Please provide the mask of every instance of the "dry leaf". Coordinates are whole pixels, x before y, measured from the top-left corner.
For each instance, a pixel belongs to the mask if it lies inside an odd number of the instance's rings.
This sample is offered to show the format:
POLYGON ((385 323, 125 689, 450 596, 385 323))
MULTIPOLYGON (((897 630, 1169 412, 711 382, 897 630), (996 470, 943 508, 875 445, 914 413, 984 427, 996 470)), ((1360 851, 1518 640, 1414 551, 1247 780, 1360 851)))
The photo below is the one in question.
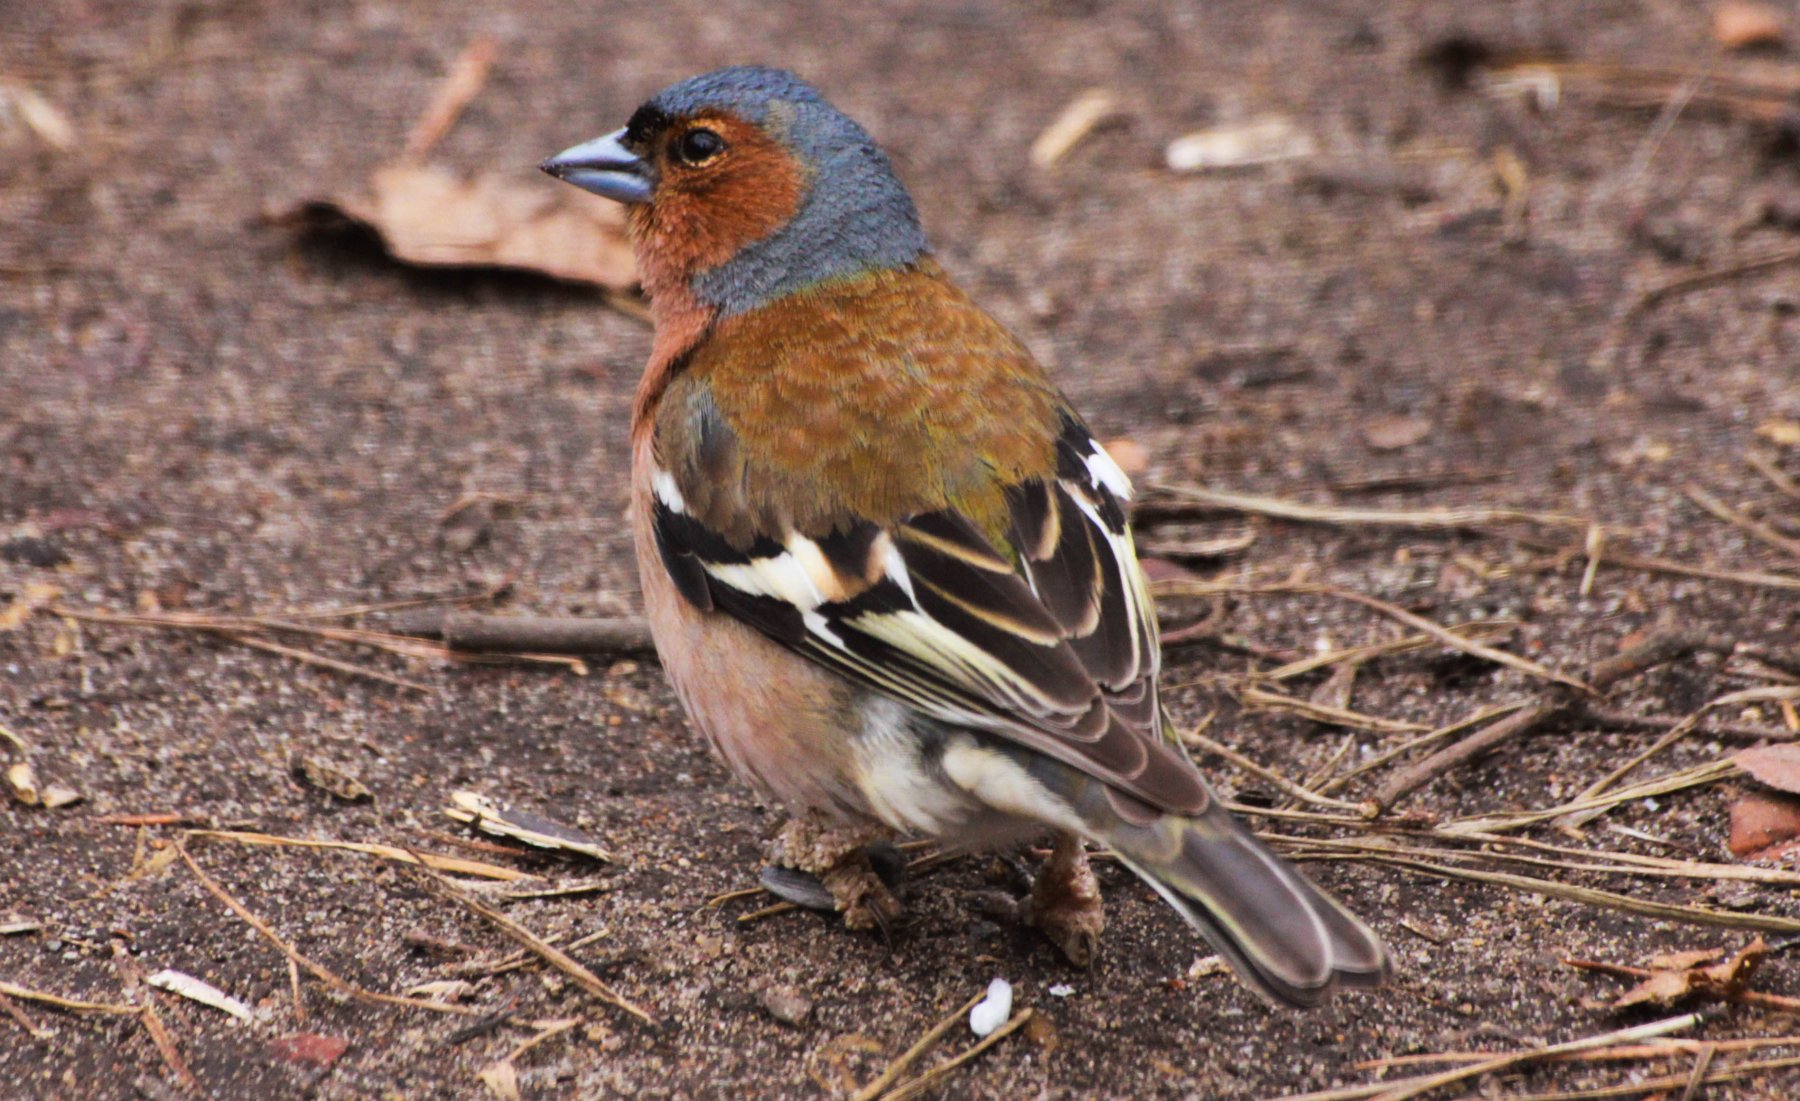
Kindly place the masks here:
POLYGON ((172 969, 164 969, 144 980, 151 986, 168 991, 209 1007, 217 1009, 243 1021, 251 1021, 253 1016, 250 1006, 214 986, 194 976, 172 969))
POLYGON ((1312 155, 1317 150, 1313 138, 1287 118, 1269 117, 1237 125, 1220 127, 1183 136, 1172 141, 1164 151, 1168 168, 1180 173, 1259 166, 1312 155))
POLYGON ((1724 0, 1715 10, 1713 29, 1714 39, 1723 47, 1734 50, 1779 45, 1784 37, 1781 13, 1769 5, 1748 0, 1724 0))
POLYGON ((1433 428, 1432 422, 1422 417, 1399 415, 1380 415, 1365 421, 1362 427, 1362 436, 1367 445, 1374 450, 1385 451, 1402 449, 1420 442, 1430 435, 1433 428))
POLYGON ((615 202, 546 181, 528 183, 492 174, 465 181, 438 166, 395 164, 375 171, 368 196, 342 196, 306 202, 276 219, 289 224, 312 225, 338 214, 376 231, 396 259, 425 266, 494 267, 526 270, 622 292, 636 287, 637 275, 631 249, 625 237, 623 209, 615 202))
POLYGON ((1668 1007, 1695 995, 1729 1001, 1753 1001, 1763 1004, 1788 1000, 1769 995, 1755 994, 1747 990, 1748 980, 1769 950, 1763 940, 1759 937, 1729 959, 1710 966, 1700 966, 1723 955, 1723 949, 1662 954, 1650 959, 1647 967, 1632 967, 1586 960, 1564 960, 1566 965, 1638 980, 1637 984, 1609 1004, 1616 1010, 1646 1004, 1668 1007))
POLYGON ((1743 750, 1733 756, 1732 760, 1759 782, 1788 793, 1800 794, 1800 744, 1780 743, 1743 750))
POLYGON ((1647 966, 1653 969, 1667 969, 1686 970, 1720 958, 1725 952, 1725 948, 1718 948, 1658 954, 1647 960, 1647 966))
POLYGON ((1730 829, 1728 847, 1732 854, 1741 858, 1764 859, 1776 854, 1768 850, 1800 836, 1800 800, 1789 796, 1772 794, 1745 794, 1734 800, 1730 807, 1730 829))

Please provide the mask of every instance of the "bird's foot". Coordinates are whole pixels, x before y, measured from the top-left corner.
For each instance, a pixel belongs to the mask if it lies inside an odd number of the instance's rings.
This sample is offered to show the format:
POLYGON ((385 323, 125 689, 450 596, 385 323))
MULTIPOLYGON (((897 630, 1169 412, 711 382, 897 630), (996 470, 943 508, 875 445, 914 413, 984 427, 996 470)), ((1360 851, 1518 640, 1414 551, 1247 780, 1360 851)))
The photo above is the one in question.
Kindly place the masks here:
POLYGON ((905 857, 891 844, 892 832, 879 824, 835 825, 809 815, 788 821, 770 847, 771 866, 764 869, 761 880, 766 889, 791 902, 813 909, 832 909, 841 913, 846 926, 853 929, 880 929, 886 936, 904 911, 895 893, 905 868, 905 857))
POLYGON ((1087 968, 1097 956, 1105 922, 1099 885, 1090 865, 1082 839, 1072 834, 1058 833, 1051 853, 1040 869, 1022 909, 1022 916, 1027 924, 1039 929, 1075 966, 1087 968))

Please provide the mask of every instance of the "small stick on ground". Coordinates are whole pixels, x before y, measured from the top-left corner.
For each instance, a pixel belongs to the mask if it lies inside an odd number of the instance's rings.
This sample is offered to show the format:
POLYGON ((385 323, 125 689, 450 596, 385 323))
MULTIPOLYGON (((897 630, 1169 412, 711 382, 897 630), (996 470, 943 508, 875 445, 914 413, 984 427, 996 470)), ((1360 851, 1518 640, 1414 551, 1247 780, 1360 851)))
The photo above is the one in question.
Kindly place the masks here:
POLYGON ((960 1023, 973 1008, 987 996, 984 989, 942 1019, 919 1040, 897 1058, 875 1079, 855 1094, 851 1101, 873 1101, 903 1076, 913 1063, 960 1023))
POLYGON ((641 652, 652 649, 648 626, 641 617, 582 617, 504 616, 430 608, 389 618, 385 626, 396 634, 442 640, 452 650, 479 653, 504 653, 527 652, 578 655, 641 652))
MULTIPOLYGON (((1800 577, 1759 571, 1734 570, 1704 565, 1695 565, 1661 557, 1623 553, 1609 549, 1600 565, 1607 568, 1627 569, 1720 581, 1752 587, 1800 591, 1800 577)), ((1583 549, 1517 534, 1516 542, 1533 549, 1553 551, 1572 559, 1584 553, 1583 549)))
POLYGON ((953 1058, 926 1071, 917 1077, 880 1096, 879 1101, 910 1101, 935 1088, 950 1074, 1005 1038, 1029 1021, 1034 1015, 1034 1010, 1027 1008, 1017 1013, 992 1033, 953 1058))
POLYGON ((1689 484, 1683 491, 1694 503, 1713 516, 1740 529, 1791 557, 1800 558, 1800 540, 1786 536, 1767 525, 1738 511, 1698 485, 1689 484))
POLYGON ((34 1039, 45 1040, 53 1038, 54 1033, 37 1026, 12 999, 0 993, 0 1011, 4 1011, 11 1018, 29 1035, 34 1039))
POLYGON ((1752 451, 1745 454, 1746 463, 1761 474, 1782 493, 1796 500, 1800 500, 1800 483, 1784 472, 1769 455, 1752 451))
MULTIPOLYGON (((1587 518, 1567 514, 1534 512, 1510 509, 1427 509, 1417 510, 1363 509, 1326 506, 1186 485, 1157 485, 1152 488, 1189 504, 1220 510, 1267 516, 1278 519, 1349 526, 1392 526, 1431 530, 1475 529, 1488 524, 1529 523, 1555 527, 1585 528, 1590 522, 1587 518)), ((1172 511, 1165 505, 1153 505, 1158 517, 1172 511)))
POLYGON ((1499 1056, 1442 1072, 1391 1081, 1285 1097, 1279 1101, 1353 1101, 1372 1097, 1382 1101, 1403 1101, 1454 1083, 1570 1053, 1663 1036, 1699 1026, 1709 1018, 1708 1012, 1694 1012, 1642 1025, 1522 1052, 1499 1056))
POLYGON ((1257 763, 1227 746, 1196 731, 1181 735, 1184 744, 1222 758, 1237 767, 1270 783, 1287 796, 1313 805, 1342 810, 1356 810, 1358 805, 1320 795, 1257 763))
POLYGON ((476 914, 568 976, 596 998, 623 1011, 654 1028, 660 1026, 654 1017, 619 994, 581 963, 539 937, 511 918, 460 891, 441 876, 421 866, 423 874, 439 894, 476 914))
MULTIPOLYGON (((1371 797, 1365 811, 1372 817, 1380 815, 1407 795, 1453 769, 1569 710, 1579 699, 1565 692, 1558 691, 1427 757, 1394 776, 1371 797)), ((1656 635, 1623 652, 1595 663, 1586 671, 1584 689, 1587 693, 1603 692, 1620 681, 1700 651, 1731 653, 1733 642, 1688 632, 1669 632, 1656 635)))
POLYGON ((116 1003, 103 1003, 67 998, 0 980, 0 995, 50 1006, 67 1011, 81 1013, 97 1013, 115 1015, 134 1015, 141 1012, 140 1007, 116 1003))
POLYGON ((480 1015, 482 1010, 404 996, 379 993, 355 985, 306 957, 286 942, 269 926, 234 897, 215 879, 199 866, 180 839, 172 843, 177 853, 204 888, 273 945, 289 960, 333 989, 358 1000, 376 1004, 396 1005, 466 1016, 480 1015))

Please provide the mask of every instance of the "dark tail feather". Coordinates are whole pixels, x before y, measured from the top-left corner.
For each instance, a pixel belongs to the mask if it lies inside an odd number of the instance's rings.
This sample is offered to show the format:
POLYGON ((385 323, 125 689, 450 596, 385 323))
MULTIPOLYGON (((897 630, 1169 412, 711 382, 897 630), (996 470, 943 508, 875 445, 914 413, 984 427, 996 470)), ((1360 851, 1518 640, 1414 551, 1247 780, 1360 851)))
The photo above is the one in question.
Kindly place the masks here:
POLYGON ((1318 1006, 1337 987, 1374 987, 1384 982, 1392 970, 1384 947, 1375 933, 1267 848, 1217 804, 1197 818, 1162 817, 1145 827, 1120 821, 1101 836, 1135 873, 1151 885, 1221 953, 1245 981, 1276 1001, 1303 1008, 1318 1006))

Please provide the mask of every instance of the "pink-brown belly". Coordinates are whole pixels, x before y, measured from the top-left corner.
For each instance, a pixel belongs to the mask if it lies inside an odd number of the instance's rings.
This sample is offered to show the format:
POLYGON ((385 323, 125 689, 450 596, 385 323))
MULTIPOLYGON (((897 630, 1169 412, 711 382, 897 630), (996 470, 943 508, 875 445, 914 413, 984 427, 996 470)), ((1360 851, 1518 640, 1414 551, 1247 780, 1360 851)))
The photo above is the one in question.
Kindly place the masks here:
POLYGON ((651 519, 654 506, 649 477, 648 441, 643 441, 634 462, 632 524, 646 613, 661 662, 691 721, 738 776, 796 810, 815 809, 840 817, 861 814, 864 805, 853 776, 851 741, 857 721, 857 689, 725 614, 699 611, 677 592, 657 552, 651 519))

